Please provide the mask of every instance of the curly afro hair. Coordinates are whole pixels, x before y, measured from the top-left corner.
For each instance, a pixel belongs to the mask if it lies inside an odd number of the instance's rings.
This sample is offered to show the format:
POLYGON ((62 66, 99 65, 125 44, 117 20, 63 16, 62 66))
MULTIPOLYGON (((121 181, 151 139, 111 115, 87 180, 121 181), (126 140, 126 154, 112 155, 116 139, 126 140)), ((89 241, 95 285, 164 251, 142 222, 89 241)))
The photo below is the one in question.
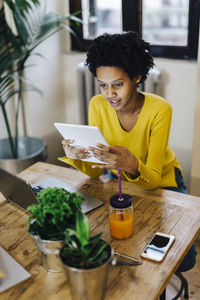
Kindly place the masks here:
POLYGON ((149 71, 154 65, 150 44, 139 38, 137 32, 128 32, 120 34, 110 34, 106 33, 95 38, 91 46, 89 47, 86 60, 85 65, 96 78, 96 68, 103 66, 109 66, 116 67, 121 69, 128 74, 131 79, 138 75, 141 75, 141 81, 139 82, 143 82, 147 77, 149 71))

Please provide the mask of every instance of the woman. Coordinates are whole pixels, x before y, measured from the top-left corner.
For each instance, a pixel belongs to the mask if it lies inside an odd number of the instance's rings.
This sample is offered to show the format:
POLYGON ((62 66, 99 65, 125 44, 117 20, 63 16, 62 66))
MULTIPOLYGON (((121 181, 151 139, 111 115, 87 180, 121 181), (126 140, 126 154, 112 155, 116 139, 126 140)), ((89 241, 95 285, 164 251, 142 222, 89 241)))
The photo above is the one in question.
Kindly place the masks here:
MULTIPOLYGON (((97 77, 101 93, 92 98, 89 105, 89 125, 98 126, 108 142, 110 147, 98 143, 98 148, 90 147, 87 149, 79 149, 73 148, 73 140, 63 140, 66 157, 60 159, 92 177, 96 177, 102 174, 104 169, 111 169, 113 175, 117 175, 117 169, 121 169, 121 178, 137 184, 147 189, 160 188, 166 188, 181 192, 186 193, 186 188, 184 182, 180 165, 175 154, 169 146, 168 143, 171 121, 172 111, 170 104, 165 100, 159 96, 138 91, 137 86, 146 79, 149 71, 154 65, 150 47, 148 43, 138 37, 137 33, 133 32, 111 35, 105 34, 98 37, 94 40, 87 53, 86 65, 93 75, 97 77), (95 164, 80 160, 89 157, 93 155, 107 164, 95 164)), ((195 263, 196 252, 194 244, 189 252, 189 264, 180 266, 179 271, 185 271, 193 267, 195 263)), ((184 259, 186 263, 187 255, 184 259)))

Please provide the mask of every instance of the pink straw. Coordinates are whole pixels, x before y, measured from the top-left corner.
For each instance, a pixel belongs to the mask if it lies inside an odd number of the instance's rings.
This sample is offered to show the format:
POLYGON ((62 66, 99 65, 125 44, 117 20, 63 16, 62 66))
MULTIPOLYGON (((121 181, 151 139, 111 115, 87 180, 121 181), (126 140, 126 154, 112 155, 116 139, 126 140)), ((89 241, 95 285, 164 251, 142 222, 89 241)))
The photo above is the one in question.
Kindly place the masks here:
MULTIPOLYGON (((118 200, 121 201, 123 200, 122 196, 121 185, 121 177, 120 170, 118 167, 118 180, 119 192, 119 196, 118 200)), ((123 211, 124 210, 120 210, 121 220, 124 220, 123 211)))

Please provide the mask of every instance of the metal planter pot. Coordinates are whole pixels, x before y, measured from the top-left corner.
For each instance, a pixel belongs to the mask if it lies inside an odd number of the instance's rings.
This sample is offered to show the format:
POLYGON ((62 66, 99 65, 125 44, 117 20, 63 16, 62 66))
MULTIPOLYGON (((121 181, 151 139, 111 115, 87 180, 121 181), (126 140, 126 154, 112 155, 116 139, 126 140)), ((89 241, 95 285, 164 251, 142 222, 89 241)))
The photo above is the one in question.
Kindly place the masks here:
POLYGON ((38 161, 42 161, 46 160, 47 154, 47 147, 42 139, 32 137, 28 137, 24 136, 25 137, 19 137, 18 150, 18 158, 13 160, 11 152, 8 139, 0 139, 0 168, 2 168, 14 174, 16 174, 20 172, 34 163, 38 161))
POLYGON ((64 270, 68 279, 68 281, 72 297, 73 300, 103 300, 105 295, 106 286, 109 267, 109 265, 112 261, 114 254, 112 247, 110 246, 111 251, 109 252, 111 253, 108 259, 102 265, 95 268, 89 269, 82 269, 74 268, 70 266, 66 265, 62 258, 60 253, 60 258, 64 266, 64 270))
POLYGON ((41 253, 41 262, 45 269, 50 272, 63 272, 64 270, 63 265, 60 260, 59 255, 60 248, 61 248, 64 242, 63 240, 56 241, 46 240, 41 239, 39 236, 35 235, 30 235, 34 238, 37 248, 39 249, 41 253))

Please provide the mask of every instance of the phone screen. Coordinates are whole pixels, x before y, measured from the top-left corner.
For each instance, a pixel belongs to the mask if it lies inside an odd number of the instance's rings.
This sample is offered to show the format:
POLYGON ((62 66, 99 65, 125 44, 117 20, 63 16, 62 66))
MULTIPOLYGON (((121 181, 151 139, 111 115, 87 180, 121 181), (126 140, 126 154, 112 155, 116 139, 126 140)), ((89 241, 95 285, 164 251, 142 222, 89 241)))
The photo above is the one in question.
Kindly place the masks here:
POLYGON ((170 239, 167 237, 156 235, 155 235, 151 242, 149 244, 146 248, 144 252, 147 253, 147 248, 149 248, 147 247, 152 248, 151 245, 156 247, 154 249, 156 252, 156 250, 160 251, 159 247, 160 248, 166 247, 169 242, 170 239), (156 249, 157 248, 159 249, 156 249))
POLYGON ((164 257, 167 251, 171 245, 174 239, 174 237, 172 236, 170 237, 157 234, 156 234, 151 241, 146 247, 144 250, 143 254, 144 257, 158 261, 161 261, 164 257))

